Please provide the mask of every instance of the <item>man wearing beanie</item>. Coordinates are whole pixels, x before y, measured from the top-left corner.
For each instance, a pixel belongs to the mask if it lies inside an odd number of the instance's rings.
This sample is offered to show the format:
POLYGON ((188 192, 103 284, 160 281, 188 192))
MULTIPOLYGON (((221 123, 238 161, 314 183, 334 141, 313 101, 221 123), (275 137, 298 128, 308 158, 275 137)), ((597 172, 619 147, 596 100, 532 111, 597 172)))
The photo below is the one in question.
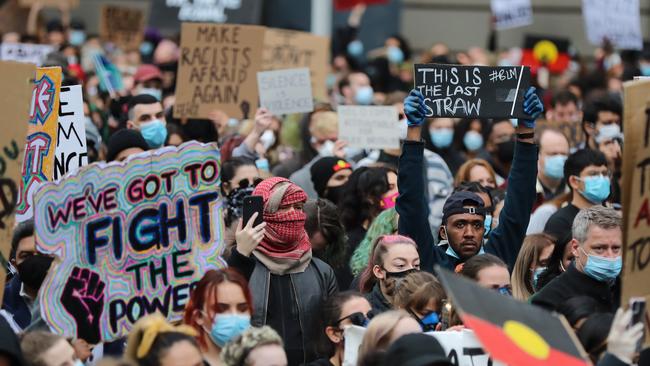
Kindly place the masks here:
POLYGON ((314 188, 317 193, 319 198, 325 198, 337 205, 340 200, 343 186, 347 181, 352 172, 352 167, 346 160, 336 157, 323 157, 315 162, 310 168, 311 178, 314 188))
POLYGON ((124 161, 128 156, 143 152, 149 149, 148 145, 138 130, 123 129, 116 132, 109 138, 107 146, 108 148, 106 160, 107 162, 116 161, 124 161))

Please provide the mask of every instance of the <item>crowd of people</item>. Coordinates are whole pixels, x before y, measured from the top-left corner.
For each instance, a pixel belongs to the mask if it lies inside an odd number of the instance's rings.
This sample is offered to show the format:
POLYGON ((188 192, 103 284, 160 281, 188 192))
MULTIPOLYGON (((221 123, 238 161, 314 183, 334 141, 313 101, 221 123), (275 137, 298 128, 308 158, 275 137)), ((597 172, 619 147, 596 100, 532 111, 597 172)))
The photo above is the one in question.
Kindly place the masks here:
POLYGON ((439 265, 496 292, 564 315, 593 364, 608 366, 650 364, 650 356, 636 347, 643 334, 643 323, 629 327, 631 313, 620 300, 623 241, 621 209, 622 161, 622 82, 644 73, 650 63, 650 52, 616 51, 606 45, 592 55, 574 55, 567 70, 542 81, 544 73, 533 70, 533 85, 526 91, 523 106, 529 120, 427 118, 423 97, 413 86, 413 64, 512 65, 512 50, 497 48, 494 33, 488 47, 454 51, 454 45, 435 43, 428 49, 417 53, 401 35, 390 36, 379 49, 366 50, 358 37, 364 7, 354 8, 346 25, 333 34, 327 100, 318 100, 312 113, 279 117, 260 107, 251 120, 238 120, 215 108, 208 119, 173 118, 175 81, 179 55, 179 37, 166 37, 149 28, 140 50, 120 50, 85 31, 84 22, 35 21, 31 34, 5 33, 1 41, 52 44, 56 50, 44 63, 63 67, 63 85, 83 85, 89 162, 128 160, 132 156, 194 140, 218 145, 221 155, 221 185, 215 188, 224 201, 223 257, 228 267, 207 271, 193 288, 180 324, 171 324, 159 314, 141 318, 126 338, 94 345, 83 339, 68 339, 49 330, 40 313, 38 292, 55 258, 36 251, 33 220, 15 226, 0 320, 0 365, 138 365, 142 366, 197 365, 343 365, 346 328, 352 325, 367 327, 358 355, 357 365, 453 365, 436 338, 421 333, 464 329, 463 323, 436 277, 433 266, 439 265), (398 109, 401 148, 380 150, 351 148, 340 138, 337 107, 341 105, 388 105, 398 109), (118 68, 125 87, 112 94, 101 84, 91 59, 102 54, 118 68), (243 223, 244 199, 252 195, 263 197, 262 224, 255 225, 258 213, 243 223), (569 123, 582 139, 578 141, 540 120, 569 123))

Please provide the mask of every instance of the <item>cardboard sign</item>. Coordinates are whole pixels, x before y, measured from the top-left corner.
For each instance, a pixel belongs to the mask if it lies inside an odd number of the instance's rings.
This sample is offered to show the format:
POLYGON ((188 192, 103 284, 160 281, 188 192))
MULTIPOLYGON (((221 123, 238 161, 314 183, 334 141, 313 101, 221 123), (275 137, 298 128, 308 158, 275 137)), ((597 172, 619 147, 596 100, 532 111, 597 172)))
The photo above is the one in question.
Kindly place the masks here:
POLYGON ((492 360, 487 352, 484 351, 482 345, 478 340, 472 330, 465 329, 461 331, 453 331, 431 332, 427 334, 436 338, 446 352, 449 359, 454 365, 463 366, 505 366, 503 363, 492 360))
POLYGON ((643 47, 643 41, 640 23, 640 13, 639 0, 582 0, 582 8, 585 25, 585 29, 589 40, 593 45, 601 46, 605 38, 609 40, 616 47, 620 49, 626 49, 641 50, 643 47))
POLYGON ((524 95, 530 83, 530 69, 526 67, 506 67, 464 66, 433 64, 416 64, 414 68, 415 72, 415 86, 424 96, 427 109, 427 117, 490 118, 527 118, 523 110, 523 101, 524 95))
MULTIPOLYGON (((36 69, 34 65, 14 62, 0 62, 0 79, 5 87, 0 90, 0 108, 3 112, 3 116, 0 122, 2 133, 0 133, 0 268, 0 290, 5 288, 6 269, 11 247, 11 241, 14 224, 14 217, 19 188, 22 182, 21 177, 24 153, 24 143, 28 127, 26 121, 28 117, 34 76, 36 69)), ((4 295, 4 291, 0 291, 0 304, 4 295)))
POLYGON ((70 8, 70 9, 78 7, 80 0, 20 0, 19 2, 20 6, 29 7, 37 3, 41 3, 44 7, 55 7, 66 6, 70 8))
POLYGON ((192 287, 208 269, 226 266, 221 258, 223 229, 222 201, 216 188, 220 183, 220 153, 215 145, 189 142, 179 147, 169 147, 137 155, 121 163, 98 163, 82 168, 78 173, 59 182, 45 185, 36 193, 35 225, 38 251, 56 254, 61 260, 55 270, 51 270, 39 293, 42 317, 55 333, 84 339, 92 344, 116 339, 126 335, 139 318, 157 311, 171 321, 180 321, 192 287))
MULTIPOLYGON (((650 81, 645 80, 626 82, 624 86, 624 135, 625 141, 623 155, 623 185, 621 189, 623 196, 624 246, 623 255, 624 263, 622 273, 622 306, 627 305, 631 297, 645 297, 646 303, 650 303, 650 248, 650 210, 648 178, 648 173, 650 162, 650 81)), ((650 337, 646 336, 646 346, 650 345, 650 337)), ((650 326, 646 312, 646 329, 650 326)))
POLYGON ((491 8, 492 14, 495 19, 495 25, 497 30, 502 30, 526 26, 533 23, 531 0, 491 0, 491 8))
POLYGON ((257 76, 260 100, 260 105, 268 109, 276 116, 293 113, 304 113, 313 111, 314 107, 313 105, 312 88, 309 69, 305 68, 293 69, 257 72, 257 76))
POLYGON ((457 310, 465 326, 473 330, 485 349, 494 359, 509 365, 543 366, 547 365, 586 366, 590 364, 576 336, 563 317, 527 303, 518 301, 511 297, 502 295, 499 292, 481 287, 474 282, 436 265, 435 270, 438 277, 457 310))
POLYGON ((16 219, 19 223, 29 219, 33 216, 33 196, 39 185, 52 179, 54 169, 55 151, 57 143, 59 96, 62 78, 62 72, 60 67, 51 67, 47 68, 37 68, 35 83, 33 87, 31 103, 29 114, 28 132, 25 147, 25 155, 22 172, 22 182, 19 193, 19 199, 16 210, 16 219))
POLYGON ((258 26, 232 25, 221 25, 201 23, 183 23, 181 34, 181 52, 176 83, 176 103, 174 109, 174 118, 207 118, 212 110, 221 110, 232 117, 240 119, 253 118, 258 102, 256 73, 261 70, 262 51, 265 28, 258 26))
POLYGON ((554 128, 560 130, 567 138, 569 142, 570 147, 572 151, 581 147, 585 140, 584 132, 581 125, 581 122, 561 122, 545 120, 536 120, 536 132, 539 137, 539 131, 547 127, 554 128))
POLYGON ((85 118, 83 110, 83 102, 82 89, 81 85, 73 85, 75 86, 62 87, 60 91, 60 97, 56 148, 53 179, 57 180, 66 174, 74 171, 88 163, 85 127, 85 118))
POLYGON ((339 106, 337 111, 339 122, 339 139, 347 142, 348 146, 369 149, 396 149, 400 147, 399 140, 400 132, 398 114, 397 109, 393 106, 339 106))
POLYGON ((264 41, 263 66, 263 70, 271 70, 307 67, 311 72, 311 78, 314 97, 319 100, 327 101, 327 75, 329 70, 330 48, 330 39, 327 37, 317 36, 309 33, 277 29, 267 29, 264 41))
POLYGON ((114 43, 115 45, 124 50, 138 50, 144 36, 144 31, 146 23, 145 14, 143 9, 112 5, 105 5, 101 7, 100 24, 100 36, 103 40, 114 43))
POLYGON ((48 54, 54 51, 54 46, 49 45, 14 43, 4 43, 0 45, 0 60, 7 61, 15 61, 36 64, 34 65, 40 66, 45 60, 48 54))

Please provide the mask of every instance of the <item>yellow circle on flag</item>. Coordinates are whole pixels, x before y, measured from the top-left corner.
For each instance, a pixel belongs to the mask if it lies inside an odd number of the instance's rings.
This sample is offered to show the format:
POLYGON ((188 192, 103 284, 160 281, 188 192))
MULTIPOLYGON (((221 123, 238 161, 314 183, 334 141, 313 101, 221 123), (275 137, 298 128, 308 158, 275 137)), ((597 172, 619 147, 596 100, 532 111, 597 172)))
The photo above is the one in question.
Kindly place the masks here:
POLYGON ((526 325, 520 322, 512 320, 507 320, 503 326, 504 332, 509 339, 529 355, 535 358, 542 360, 547 359, 550 354, 551 349, 547 342, 535 331, 526 325))
POLYGON ((559 52, 556 46, 553 42, 547 40, 543 40, 536 43, 533 49, 533 52, 535 59, 546 62, 547 64, 551 64, 555 63, 558 58, 559 52))

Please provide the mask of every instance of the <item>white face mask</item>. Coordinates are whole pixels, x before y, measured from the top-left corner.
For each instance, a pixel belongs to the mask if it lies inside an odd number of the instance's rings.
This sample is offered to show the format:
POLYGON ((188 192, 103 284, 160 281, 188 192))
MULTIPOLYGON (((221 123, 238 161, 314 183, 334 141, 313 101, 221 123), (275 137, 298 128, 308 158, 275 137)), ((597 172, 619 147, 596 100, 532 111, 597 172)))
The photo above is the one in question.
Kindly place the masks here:
POLYGON ((321 157, 328 157, 333 156, 334 152, 335 143, 331 140, 327 140, 319 147, 318 152, 321 157))
POLYGON ((264 147, 267 150, 272 147, 275 143, 276 142, 276 138, 274 132, 271 130, 266 130, 260 137, 259 141, 264 147))

